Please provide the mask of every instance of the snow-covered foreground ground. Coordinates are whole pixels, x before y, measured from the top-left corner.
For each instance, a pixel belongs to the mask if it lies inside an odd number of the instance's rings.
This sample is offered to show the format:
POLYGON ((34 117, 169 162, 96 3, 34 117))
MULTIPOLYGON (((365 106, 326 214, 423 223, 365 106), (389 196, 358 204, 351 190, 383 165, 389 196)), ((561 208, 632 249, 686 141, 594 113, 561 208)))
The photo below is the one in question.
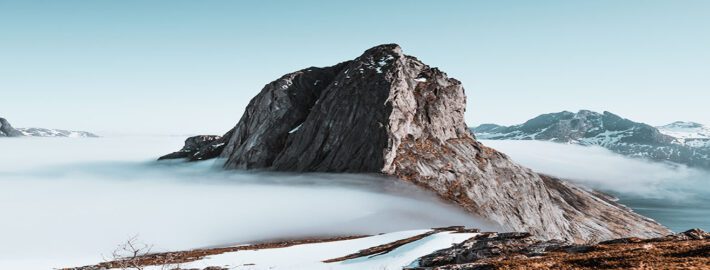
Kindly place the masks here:
MULTIPOLYGON (((343 270, 347 269, 360 270, 400 269, 415 262, 418 258, 438 250, 450 247, 454 244, 462 242, 476 235, 472 233, 463 233, 441 232, 399 247, 388 253, 376 256, 364 257, 333 263, 324 263, 323 261, 352 254, 361 250, 407 238, 427 232, 427 230, 410 230, 379 235, 351 240, 323 243, 299 245, 285 248, 240 251, 211 256, 201 260, 180 265, 181 268, 196 268, 200 269, 210 266, 218 266, 233 269, 265 270, 269 269, 280 270, 286 269, 291 270, 316 270, 320 269, 327 270, 343 270)), ((162 267, 148 267, 147 270, 160 270, 162 267)))
POLYGON ((176 137, 126 137, 89 139, 67 138, 7 138, 0 140, 0 204, 0 269, 46 269, 93 264, 102 261, 120 244, 136 234, 141 242, 155 245, 154 251, 171 251, 249 243, 254 241, 296 237, 372 234, 456 225, 495 230, 493 226, 480 222, 457 208, 440 202, 433 196, 401 182, 367 175, 291 174, 223 172, 210 162, 196 163, 156 163, 157 156, 181 148, 184 136, 176 137))

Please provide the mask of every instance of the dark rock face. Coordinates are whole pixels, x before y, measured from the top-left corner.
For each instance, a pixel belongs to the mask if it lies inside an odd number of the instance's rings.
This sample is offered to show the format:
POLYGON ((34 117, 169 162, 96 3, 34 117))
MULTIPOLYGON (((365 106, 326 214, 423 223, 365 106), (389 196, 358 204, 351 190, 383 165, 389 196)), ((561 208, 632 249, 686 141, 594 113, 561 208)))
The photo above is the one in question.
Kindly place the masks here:
POLYGON ((537 174, 512 162, 507 156, 479 143, 468 129, 464 120, 466 98, 462 84, 436 68, 429 67, 414 57, 402 54, 400 46, 390 44, 373 47, 356 59, 326 68, 310 68, 288 74, 269 84, 251 101, 239 123, 225 137, 230 139, 220 156, 226 159, 225 167, 229 169, 261 169, 304 172, 352 172, 381 173, 409 181, 439 194, 442 198, 459 205, 471 213, 485 218, 513 231, 528 231, 541 238, 574 241, 604 240, 626 236, 652 237, 666 234, 668 230, 656 223, 632 212, 622 206, 609 203, 599 196, 566 182, 537 174))
POLYGON ((340 73, 349 63, 345 62, 331 67, 321 68, 312 67, 285 75, 279 79, 265 86, 262 90, 250 103, 240 121, 227 137, 229 142, 220 156, 227 159, 225 167, 231 169, 242 169, 265 168, 271 167, 274 162, 285 147, 288 138, 299 129, 311 112, 314 106, 322 96, 322 92, 331 84, 336 75, 340 73))
POLYGON ((23 133, 13 128, 9 122, 4 118, 0 118, 0 137, 17 137, 24 136, 23 133))
POLYGON ((178 159, 186 158, 192 161, 208 159, 217 157, 223 150, 225 144, 223 137, 214 135, 200 135, 191 137, 185 140, 185 145, 179 151, 168 154, 161 157, 157 160, 178 159))
POLYGON ((425 256, 418 259, 418 266, 422 269, 449 265, 466 264, 475 262, 487 259, 516 256, 525 256, 529 257, 538 256, 547 252, 555 250, 559 250, 572 247, 565 243, 557 240, 543 241, 534 239, 530 233, 514 233, 483 233, 459 244, 455 244, 450 248, 440 250, 425 256))
POLYGON ((381 172, 386 158, 383 152, 388 146, 387 122, 392 110, 392 104, 388 100, 394 80, 396 62, 404 59, 393 55, 398 48, 393 45, 375 47, 348 64, 345 68, 324 91, 319 101, 313 108, 300 129, 289 138, 285 148, 279 155, 273 165, 274 169, 292 171, 362 172, 381 172))
POLYGON ((486 124, 473 128, 473 131, 479 139, 502 140, 537 140, 586 145, 595 145, 604 147, 614 152, 632 157, 644 158, 659 161, 669 161, 696 167, 710 168, 710 148, 702 148, 686 145, 678 139, 662 133, 655 127, 626 119, 609 112, 599 113, 583 110, 577 113, 567 112, 544 114, 534 118, 522 124, 507 127, 493 124, 486 124))

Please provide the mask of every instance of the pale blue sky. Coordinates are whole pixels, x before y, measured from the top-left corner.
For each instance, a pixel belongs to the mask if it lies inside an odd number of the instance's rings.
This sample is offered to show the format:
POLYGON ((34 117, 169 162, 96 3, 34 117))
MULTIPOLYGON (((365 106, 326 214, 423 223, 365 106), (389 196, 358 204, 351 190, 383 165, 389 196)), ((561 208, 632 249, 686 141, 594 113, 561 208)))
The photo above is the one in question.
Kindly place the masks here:
POLYGON ((586 109, 611 111, 632 119, 653 124, 689 120, 710 124, 710 1, 697 0, 637 1, 329 1, 107 1, 64 1, 0 0, 0 114, 20 127, 35 126, 86 130, 107 133, 223 133, 237 122, 250 98, 267 83, 286 73, 309 66, 325 66, 356 57, 366 49, 381 43, 399 43, 406 52, 464 82, 468 97, 467 122, 472 125, 487 122, 515 124, 545 112, 586 109))

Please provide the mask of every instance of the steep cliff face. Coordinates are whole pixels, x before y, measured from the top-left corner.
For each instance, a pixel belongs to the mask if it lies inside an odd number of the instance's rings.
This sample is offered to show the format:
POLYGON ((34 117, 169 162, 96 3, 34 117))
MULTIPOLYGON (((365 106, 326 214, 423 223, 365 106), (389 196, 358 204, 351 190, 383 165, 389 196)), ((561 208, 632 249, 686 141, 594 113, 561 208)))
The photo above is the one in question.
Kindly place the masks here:
POLYGON ((326 68, 310 68, 289 74, 269 84, 251 102, 236 127, 227 134, 230 140, 220 155, 227 159, 225 167, 229 169, 263 169, 304 172, 365 172, 391 175, 434 191, 443 198, 459 205, 471 213, 484 217, 512 231, 527 231, 546 239, 554 238, 580 242, 632 236, 653 237, 669 233, 664 227, 596 194, 554 178, 540 175, 514 163, 505 155, 480 144, 469 131, 464 120, 466 98, 460 82, 410 56, 404 55, 398 45, 388 44, 372 48, 356 59, 326 68))
POLYGON ((332 67, 322 68, 312 67, 282 76, 281 78, 265 86, 259 94, 249 103, 242 118, 229 134, 224 136, 230 139, 220 157, 227 158, 225 167, 231 169, 242 169, 265 168, 271 167, 278 155, 284 150, 287 139, 309 115, 313 107, 322 95, 323 91, 330 85, 334 78, 349 63, 345 62, 332 67))

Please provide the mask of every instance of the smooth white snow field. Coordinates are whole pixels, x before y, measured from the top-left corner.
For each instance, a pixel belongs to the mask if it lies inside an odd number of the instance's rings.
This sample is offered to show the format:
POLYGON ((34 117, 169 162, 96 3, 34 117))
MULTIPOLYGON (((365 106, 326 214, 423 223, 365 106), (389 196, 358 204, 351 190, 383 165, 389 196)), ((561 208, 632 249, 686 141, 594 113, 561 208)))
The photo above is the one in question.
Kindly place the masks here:
POLYGON ((121 243, 136 235, 141 242, 154 245, 154 251, 169 251, 238 244, 286 237, 372 234, 455 225, 462 225, 497 231, 494 226, 479 221, 455 207, 443 203, 434 196, 402 182, 369 175, 325 174, 282 174, 259 172, 222 171, 213 161, 190 163, 153 161, 159 156, 180 149, 185 137, 155 137, 76 138, 0 138, 0 256, 0 269, 49 269, 98 263, 121 243))

